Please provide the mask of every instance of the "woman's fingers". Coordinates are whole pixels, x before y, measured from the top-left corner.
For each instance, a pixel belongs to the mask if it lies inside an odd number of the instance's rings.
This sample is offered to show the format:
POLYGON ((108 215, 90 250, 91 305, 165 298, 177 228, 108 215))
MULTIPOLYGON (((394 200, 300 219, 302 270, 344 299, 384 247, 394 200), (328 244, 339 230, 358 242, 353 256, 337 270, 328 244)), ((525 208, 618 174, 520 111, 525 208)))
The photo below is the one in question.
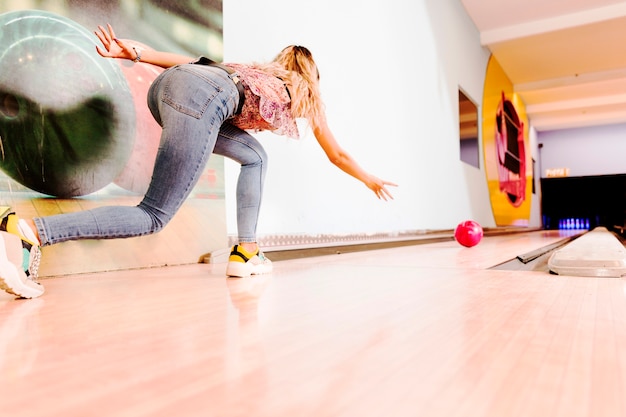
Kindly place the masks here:
POLYGON ((393 196, 389 190, 388 190, 387 186, 397 186, 397 184, 390 182, 377 179, 374 185, 370 187, 374 192, 378 198, 387 201, 390 199, 393 200, 393 196))
POLYGON ((94 32, 102 44, 103 48, 96 46, 97 51, 102 57, 117 58, 129 58, 130 54, 122 41, 116 38, 114 30, 109 23, 106 28, 100 25, 98 27, 98 31, 94 32))

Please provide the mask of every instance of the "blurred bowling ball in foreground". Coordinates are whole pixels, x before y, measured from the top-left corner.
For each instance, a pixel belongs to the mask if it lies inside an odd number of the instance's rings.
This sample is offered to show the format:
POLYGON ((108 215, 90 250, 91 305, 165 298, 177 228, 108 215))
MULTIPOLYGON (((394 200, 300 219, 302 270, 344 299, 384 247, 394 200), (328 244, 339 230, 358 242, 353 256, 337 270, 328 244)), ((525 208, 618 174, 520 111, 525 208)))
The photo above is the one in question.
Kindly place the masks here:
POLYGON ((135 133, 135 112, 131 92, 123 73, 115 60, 102 58, 97 54, 95 46, 99 42, 95 35, 75 22, 62 16, 38 10, 25 10, 0 14, 0 168, 9 176, 26 187, 52 196, 69 197, 84 195, 96 191, 112 182, 124 167, 132 150, 135 133))
POLYGON ((477 245, 481 240, 483 236, 483 229, 477 222, 470 220, 459 223, 456 229, 454 236, 456 241, 460 244, 466 247, 472 247, 477 245))

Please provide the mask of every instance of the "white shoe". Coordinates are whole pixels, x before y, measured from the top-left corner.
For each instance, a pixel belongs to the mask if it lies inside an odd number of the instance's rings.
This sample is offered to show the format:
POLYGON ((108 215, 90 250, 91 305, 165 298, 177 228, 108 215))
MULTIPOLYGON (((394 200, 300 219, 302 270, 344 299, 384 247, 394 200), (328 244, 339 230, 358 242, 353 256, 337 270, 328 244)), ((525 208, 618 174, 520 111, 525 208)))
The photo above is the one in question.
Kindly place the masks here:
POLYGON ((40 249, 38 245, 32 245, 18 236, 4 231, 0 231, 0 289, 22 298, 33 298, 41 296, 44 292, 44 286, 37 282, 37 271, 40 260, 40 249))

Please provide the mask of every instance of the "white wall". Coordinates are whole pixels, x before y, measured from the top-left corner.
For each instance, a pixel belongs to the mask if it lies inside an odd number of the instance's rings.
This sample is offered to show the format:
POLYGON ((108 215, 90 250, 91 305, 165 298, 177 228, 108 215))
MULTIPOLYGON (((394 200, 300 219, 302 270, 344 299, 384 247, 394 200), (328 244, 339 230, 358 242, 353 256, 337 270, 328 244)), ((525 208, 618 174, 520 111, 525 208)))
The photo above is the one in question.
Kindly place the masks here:
MULTIPOLYGON (((330 125, 340 143, 368 170, 374 174, 399 184, 392 202, 379 202, 371 191, 330 164, 308 130, 299 142, 266 133, 259 135, 270 156, 269 171, 258 233, 262 235, 283 234, 309 234, 380 233, 453 228, 461 220, 472 218, 487 227, 495 227, 483 167, 477 169, 459 161, 458 86, 477 103, 482 103, 483 83, 489 52, 480 46, 479 34, 458 0, 391 0, 384 2, 369 0, 224 0, 224 46, 225 62, 270 61, 280 49, 290 44, 301 44, 312 50, 321 72, 322 91, 330 125)), ((228 224, 229 235, 236 235, 234 189, 238 167, 227 160, 226 177, 228 224)))
POLYGON ((611 125, 544 132, 538 133, 538 142, 543 145, 540 151, 541 171, 541 176, 544 177, 547 169, 569 168, 569 176, 584 176, 622 174, 626 173, 626 124, 611 125))

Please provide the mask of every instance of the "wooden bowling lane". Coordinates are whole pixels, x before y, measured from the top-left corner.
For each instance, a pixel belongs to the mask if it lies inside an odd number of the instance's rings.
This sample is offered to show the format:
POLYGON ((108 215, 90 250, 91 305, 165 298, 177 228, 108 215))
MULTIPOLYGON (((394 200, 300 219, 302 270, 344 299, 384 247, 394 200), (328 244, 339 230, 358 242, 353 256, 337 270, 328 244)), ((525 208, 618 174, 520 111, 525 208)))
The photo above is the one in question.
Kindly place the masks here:
POLYGON ((556 231, 486 237, 476 248, 462 248, 455 241, 277 262, 274 274, 246 279, 225 279, 223 264, 200 264, 67 276, 43 280, 47 293, 38 300, 17 300, 0 293, 0 409, 4 415, 24 417, 45 416, 357 416, 499 417, 506 416, 620 416, 626 413, 625 383, 626 365, 626 286, 623 279, 560 276, 537 272, 488 269, 503 260, 549 244, 561 238, 556 231))

